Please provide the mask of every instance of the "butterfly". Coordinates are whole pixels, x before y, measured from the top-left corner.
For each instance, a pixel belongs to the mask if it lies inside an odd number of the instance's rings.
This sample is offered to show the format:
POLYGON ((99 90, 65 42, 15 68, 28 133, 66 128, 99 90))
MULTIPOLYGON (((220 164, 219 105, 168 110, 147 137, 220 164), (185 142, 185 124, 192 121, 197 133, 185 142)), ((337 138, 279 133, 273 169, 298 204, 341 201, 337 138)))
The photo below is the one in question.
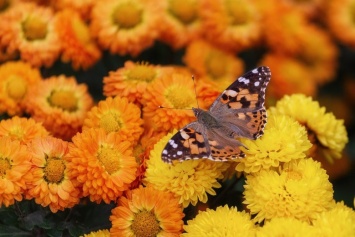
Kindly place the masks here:
POLYGON ((235 80, 213 103, 208 111, 198 108, 192 108, 197 120, 185 126, 169 140, 162 152, 162 160, 170 164, 174 160, 184 161, 184 160, 205 158, 216 161, 227 161, 233 159, 245 157, 245 154, 241 151, 240 147, 244 145, 237 139, 242 137, 254 140, 263 135, 263 131, 267 121, 267 114, 264 106, 265 96, 265 91, 271 77, 270 69, 266 66, 261 66, 250 71, 235 80))

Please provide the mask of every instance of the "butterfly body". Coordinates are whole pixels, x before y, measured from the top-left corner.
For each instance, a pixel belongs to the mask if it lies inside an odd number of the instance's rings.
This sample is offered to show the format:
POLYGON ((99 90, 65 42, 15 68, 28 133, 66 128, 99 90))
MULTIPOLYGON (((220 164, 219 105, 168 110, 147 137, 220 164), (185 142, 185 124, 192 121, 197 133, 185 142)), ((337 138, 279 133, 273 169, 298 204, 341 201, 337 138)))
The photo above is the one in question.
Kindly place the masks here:
POLYGON ((233 83, 218 97, 207 111, 199 108, 192 108, 197 120, 187 125, 172 137, 161 153, 163 161, 170 163, 174 160, 184 161, 182 160, 206 158, 216 161, 225 161, 237 158, 241 158, 246 155, 239 148, 244 145, 238 140, 241 137, 252 139, 256 139, 263 134, 263 130, 265 126, 267 117, 265 107, 264 109, 265 90, 270 78, 271 73, 268 67, 262 66, 248 72, 239 78, 233 83))

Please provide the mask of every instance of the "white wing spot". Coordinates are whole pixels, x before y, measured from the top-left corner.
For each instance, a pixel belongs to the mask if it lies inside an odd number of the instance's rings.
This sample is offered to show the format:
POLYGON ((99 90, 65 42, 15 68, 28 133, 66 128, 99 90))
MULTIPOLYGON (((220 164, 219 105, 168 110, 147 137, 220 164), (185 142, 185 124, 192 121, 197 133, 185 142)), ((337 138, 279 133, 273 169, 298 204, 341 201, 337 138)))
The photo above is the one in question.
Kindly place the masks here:
POLYGON ((259 80, 258 82, 257 80, 255 83, 254 81, 254 86, 258 87, 260 84, 259 80))
POLYGON ((162 154, 167 155, 168 154, 167 150, 163 150, 162 154))
POLYGON ((182 151, 177 151, 177 155, 180 155, 178 156, 182 155, 182 151))
POLYGON ((259 73, 258 72, 257 68, 256 68, 251 71, 255 74, 259 73))
POLYGON ((227 95, 233 97, 237 96, 238 93, 234 90, 226 90, 225 93, 227 95))
POLYGON ((238 80, 238 81, 243 83, 247 85, 248 83, 249 85, 250 80, 243 77, 240 77, 238 80))
POLYGON ((169 140, 169 143, 175 150, 178 146, 175 142, 174 140, 169 140))
POLYGON ((190 138, 190 137, 186 132, 182 131, 181 130, 180 134, 182 138, 186 140, 190 138))

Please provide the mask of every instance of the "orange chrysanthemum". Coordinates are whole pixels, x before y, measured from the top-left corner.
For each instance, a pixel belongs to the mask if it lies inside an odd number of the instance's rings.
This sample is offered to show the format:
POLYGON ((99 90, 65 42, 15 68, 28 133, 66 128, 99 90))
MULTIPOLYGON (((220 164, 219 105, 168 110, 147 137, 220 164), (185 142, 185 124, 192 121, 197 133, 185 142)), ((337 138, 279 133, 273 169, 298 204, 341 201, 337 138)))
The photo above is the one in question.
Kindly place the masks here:
POLYGON ((93 101, 87 90, 87 86, 83 84, 77 84, 77 83, 74 77, 57 76, 53 76, 36 84, 30 88, 26 100, 26 109, 33 119, 39 122, 42 122, 43 126, 55 136, 68 140, 81 129, 83 123, 86 116, 87 111, 92 107, 93 101))
POLYGON ((302 50, 296 55, 304 65, 308 69, 309 73, 316 82, 321 85, 333 79, 336 73, 338 56, 338 52, 336 47, 326 32, 315 26, 309 25, 305 30, 305 34, 308 37, 302 37, 302 50))
POLYGON ((134 147, 133 152, 134 155, 138 164, 137 175, 136 174, 137 177, 135 181, 131 183, 131 190, 132 188, 136 188, 143 183, 142 182, 142 181, 145 176, 145 172, 147 168, 147 161, 149 158, 150 151, 154 148, 154 146, 160 139, 166 135, 164 132, 157 132, 150 128, 146 128, 144 132, 140 138, 139 143, 134 147))
POLYGON ((126 197, 122 197, 119 199, 118 206, 112 210, 112 214, 110 218, 112 225, 110 232, 112 236, 120 236, 124 237, 135 236, 161 236, 178 237, 182 233, 183 225, 183 219, 184 215, 182 209, 177 200, 171 194, 148 187, 145 188, 141 187, 127 193, 126 197))
POLYGON ((157 26, 160 27, 160 33, 159 38, 160 40, 169 44, 172 48, 177 49, 184 47, 188 43, 202 34, 202 30, 200 20, 198 14, 198 1, 194 0, 184 1, 180 1, 176 0, 174 1, 162 1, 163 7, 164 9, 160 15, 161 19, 160 24, 157 26))
POLYGON ((180 128, 192 121, 194 117, 193 113, 190 109, 193 107, 197 107, 193 83, 190 77, 176 73, 165 76, 159 80, 155 80, 147 89, 143 96, 143 118, 145 121, 147 127, 152 128, 157 131, 168 131, 174 128, 180 128), (160 105, 166 108, 159 108, 160 105))
POLYGON ((21 118, 16 116, 9 119, 0 121, 0 137, 8 137, 12 139, 13 140, 17 140, 21 142, 21 144, 27 144, 33 139, 37 137, 45 137, 49 135, 48 131, 42 126, 42 124, 36 122, 34 119, 30 118, 21 118))
POLYGON ((34 198, 36 203, 45 207, 49 206, 50 210, 55 213, 59 210, 72 207, 79 202, 79 198, 80 190, 75 185, 69 176, 68 165, 68 143, 62 140, 49 136, 44 138, 36 138, 28 145, 31 158, 31 162, 32 166, 29 175, 29 179, 27 186, 26 199, 30 199, 34 198))
POLYGON ((0 140, 0 207, 3 205, 7 207, 12 204, 16 201, 22 201, 22 195, 26 188, 26 182, 27 180, 25 176, 31 167, 31 165, 29 161, 30 157, 27 151, 27 147, 19 142, 20 141, 12 140, 7 137, 1 137, 0 140))
MULTIPOLYGON (((1 11, 0 18, 0 62, 3 62, 14 59, 18 57, 18 53, 17 48, 13 40, 13 32, 11 29, 11 23, 15 21, 18 16, 16 16, 20 13, 14 14, 13 13, 13 8, 19 4, 14 1, 2 1, 0 4, 0 13, 1 11)), ((22 5, 26 5, 26 3, 19 3, 22 5)), ((24 8, 24 6, 20 7, 24 8)))
POLYGON ((82 185, 83 196, 89 196, 90 200, 98 203, 102 201, 109 203, 115 200, 122 195, 122 192, 127 190, 132 182, 136 177, 137 164, 135 159, 132 154, 132 145, 117 133, 107 133, 102 129, 88 129, 73 137, 73 144, 70 145, 69 157, 71 162, 68 166, 72 178, 76 179, 79 184, 82 185))
POLYGON ((41 77, 39 70, 31 67, 28 63, 20 62, 8 62, 0 66, 0 113, 6 113, 11 116, 16 115, 21 115, 24 110, 24 99, 28 91, 28 87, 40 81, 41 77))
POLYGON ((137 143, 139 138, 143 132, 141 114, 140 108, 134 104, 129 102, 126 98, 115 97, 115 98, 109 97, 105 100, 99 102, 97 106, 93 107, 88 113, 86 118, 84 121, 83 129, 94 128, 103 128, 107 133, 114 132, 118 134, 124 140, 130 141, 133 145, 137 143))
POLYGON ((92 8, 95 3, 95 0, 74 0, 76 1, 70 0, 54 0, 56 1, 51 1, 52 6, 56 9, 61 10, 71 10, 77 12, 81 17, 81 18, 86 20, 89 19, 92 8))
POLYGON ((134 56, 138 55, 139 53, 153 44, 158 35, 159 15, 161 12, 160 2, 149 0, 125 0, 119 1, 103 0, 94 5, 91 18, 91 31, 94 37, 97 38, 98 42, 104 49, 108 49, 111 53, 123 55, 130 54, 134 56))
POLYGON ((295 9, 310 19, 314 18, 319 15, 320 15, 320 8, 324 6, 324 3, 326 3, 326 1, 322 0, 297 1, 293 0, 282 0, 284 1, 279 1, 281 2, 289 7, 291 7, 295 9))
POLYGON ((306 95, 312 96, 316 95, 317 91, 317 86, 315 81, 309 71, 302 62, 291 57, 284 56, 280 54, 271 54, 273 53, 265 55, 260 64, 269 66, 272 72, 272 80, 271 80, 267 90, 267 93, 273 97, 280 98, 284 96, 285 94, 302 93, 306 95))
POLYGON ((255 45, 259 42, 261 34, 260 33, 260 15, 257 10, 255 3, 253 1, 241 0, 235 1, 213 0, 215 1, 207 0, 203 0, 200 5, 199 12, 201 16, 202 29, 206 29, 205 34, 207 39, 221 47, 233 52, 237 52, 251 47, 255 45))
MULTIPOLYGON (((235 57, 231 52, 225 51, 215 47, 203 40, 196 40, 191 43, 187 48, 183 59, 188 68, 190 68, 193 73, 196 73, 197 78, 204 78, 219 92, 223 91, 226 88, 235 80, 236 76, 241 74, 244 69, 243 61, 235 57)), ((205 83, 197 83, 198 86, 205 83)))
POLYGON ((131 102, 140 103, 143 93, 145 93, 147 86, 156 79, 160 77, 165 74, 172 73, 173 68, 169 67, 164 67, 153 65, 146 63, 135 63, 131 61, 125 61, 124 67, 117 69, 119 70, 109 72, 109 75, 103 79, 104 87, 103 85, 104 95, 115 97, 113 96, 127 97, 131 102))
POLYGON ((54 22, 55 16, 51 9, 45 7, 33 5, 24 5, 20 4, 14 7, 11 13, 14 17, 10 17, 11 21, 4 24, 10 24, 10 30, 14 46, 20 53, 21 59, 28 62, 32 65, 38 67, 44 66, 49 67, 52 65, 59 56, 61 48, 61 42, 54 27, 54 22))
POLYGON ((83 21, 80 17, 78 13, 71 10, 64 10, 64 11, 57 13, 55 24, 56 29, 60 38, 61 38, 63 47, 62 54, 62 62, 72 62, 72 65, 75 70, 81 69, 86 69, 90 67, 99 60, 101 56, 101 52, 95 43, 91 38, 88 27, 83 21))
POLYGON ((355 33, 354 20, 353 22, 354 16, 354 0, 331 0, 327 1, 326 8, 326 21, 328 26, 330 30, 337 39, 343 43, 355 49, 355 33))
POLYGON ((270 3, 268 3, 264 10, 264 15, 262 23, 264 27, 262 27, 266 43, 273 51, 281 53, 290 54, 294 54, 299 52, 303 50, 301 43, 306 34, 305 29, 309 26, 306 17, 301 13, 295 9, 287 6, 279 1, 273 1, 270 3))

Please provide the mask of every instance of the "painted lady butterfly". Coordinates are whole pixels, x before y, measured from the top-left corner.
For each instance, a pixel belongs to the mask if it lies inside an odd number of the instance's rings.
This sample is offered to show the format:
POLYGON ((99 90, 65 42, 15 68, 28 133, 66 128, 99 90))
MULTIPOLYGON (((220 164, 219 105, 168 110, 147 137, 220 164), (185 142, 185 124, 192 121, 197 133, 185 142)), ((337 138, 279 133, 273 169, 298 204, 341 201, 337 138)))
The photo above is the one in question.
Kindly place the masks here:
POLYGON ((185 161, 183 160, 205 158, 217 161, 227 161, 232 159, 245 157, 245 154, 240 150, 240 146, 244 146, 241 142, 237 140, 240 137, 251 139, 256 139, 263 134, 263 130, 267 121, 267 114, 264 105, 266 87, 270 80, 271 73, 269 68, 265 66, 261 66, 246 73, 229 86, 214 102, 207 112, 199 108, 192 108, 197 120, 184 127, 171 138, 165 147, 162 152, 162 160, 170 164, 174 160, 185 161))

